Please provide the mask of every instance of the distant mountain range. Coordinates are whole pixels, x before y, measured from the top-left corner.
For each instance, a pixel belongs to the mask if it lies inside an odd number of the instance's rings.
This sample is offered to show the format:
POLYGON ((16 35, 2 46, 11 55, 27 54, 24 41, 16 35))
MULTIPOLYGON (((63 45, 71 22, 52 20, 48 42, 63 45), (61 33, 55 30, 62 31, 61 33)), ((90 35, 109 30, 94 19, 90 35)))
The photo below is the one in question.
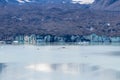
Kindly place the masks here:
POLYGON ((6 38, 8 39, 17 35, 21 34, 25 35, 36 34, 41 34, 48 35, 46 34, 55 35, 88 35, 94 33, 102 36, 106 35, 107 36, 120 36, 120 13, 119 6, 120 1, 118 0, 97 0, 92 4, 87 4, 71 3, 71 0, 0 0, 0 40, 2 40, 6 38))
MULTIPOLYGON (((64 3, 62 4, 67 3, 72 3, 74 1, 70 0, 0 0, 0 3, 5 4, 12 4, 10 3, 14 4, 18 4, 17 3, 21 4, 26 3, 64 3)), ((77 1, 76 0, 76 2, 77 2, 77 1)))
MULTIPOLYGON (((72 3, 76 4, 77 2, 77 4, 81 2, 82 1, 68 0, 0 0, 0 6, 3 5, 1 6, 6 6, 8 4, 19 4, 32 3, 36 3, 47 4, 51 4, 49 3, 54 4, 67 4, 72 3)), ((92 4, 88 4, 91 6, 90 9, 99 10, 115 11, 120 11, 120 0, 95 0, 92 4)))
POLYGON ((17 5, 22 4, 33 3, 46 4, 59 4, 57 3, 61 4, 70 3, 73 1, 71 0, 0 0, 0 5, 5 6, 9 4, 19 4, 17 5))

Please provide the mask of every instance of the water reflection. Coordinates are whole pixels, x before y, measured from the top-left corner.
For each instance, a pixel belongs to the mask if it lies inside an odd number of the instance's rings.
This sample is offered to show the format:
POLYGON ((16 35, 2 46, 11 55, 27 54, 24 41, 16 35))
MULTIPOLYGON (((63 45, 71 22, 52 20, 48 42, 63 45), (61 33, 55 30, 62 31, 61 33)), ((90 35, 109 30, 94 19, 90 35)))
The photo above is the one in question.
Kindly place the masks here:
MULTIPOLYGON (((119 57, 120 55, 120 51, 110 51, 105 53, 100 53, 97 55, 108 56, 115 57, 113 56, 119 57)), ((92 54, 96 55, 98 54, 94 53, 92 54)))
POLYGON ((0 64, 0 74, 5 66, 5 64, 1 63, 0 64))
POLYGON ((1 75, 0 80, 81 80, 79 79, 84 80, 120 80, 120 72, 113 69, 105 69, 101 67, 96 65, 84 64, 7 64, 7 67, 3 70, 1 75))
POLYGON ((56 72, 69 73, 80 73, 92 71, 92 72, 95 71, 99 70, 99 66, 92 66, 85 64, 32 64, 28 66, 25 68, 30 69, 35 71, 44 72, 56 72))
POLYGON ((28 45, 22 46, 24 45, 18 46, 6 46, 8 45, 4 46, 2 47, 4 48, 0 48, 0 62, 3 63, 7 63, 5 64, 0 64, 0 80, 120 80, 120 60, 119 56, 120 52, 120 46, 76 46, 69 46, 65 45, 59 46, 33 46, 28 45), (47 64, 38 64, 40 63, 49 63, 47 64), (59 64, 61 63, 66 63, 64 64, 59 64), (4 68, 3 66, 5 65, 6 67, 4 68), (52 64, 55 63, 57 64, 52 64))
POLYGON ((115 52, 111 52, 110 55, 113 56, 120 56, 120 51, 113 51, 115 52))

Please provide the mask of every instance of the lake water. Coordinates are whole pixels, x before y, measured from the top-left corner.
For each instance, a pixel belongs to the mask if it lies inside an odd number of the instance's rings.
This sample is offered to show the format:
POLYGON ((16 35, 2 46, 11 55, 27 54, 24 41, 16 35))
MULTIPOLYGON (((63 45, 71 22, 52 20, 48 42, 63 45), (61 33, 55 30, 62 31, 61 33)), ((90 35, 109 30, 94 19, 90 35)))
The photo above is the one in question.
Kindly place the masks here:
POLYGON ((120 80, 120 46, 119 44, 115 45, 111 44, 112 45, 45 45, 41 46, 35 45, 0 45, 0 80, 120 80))

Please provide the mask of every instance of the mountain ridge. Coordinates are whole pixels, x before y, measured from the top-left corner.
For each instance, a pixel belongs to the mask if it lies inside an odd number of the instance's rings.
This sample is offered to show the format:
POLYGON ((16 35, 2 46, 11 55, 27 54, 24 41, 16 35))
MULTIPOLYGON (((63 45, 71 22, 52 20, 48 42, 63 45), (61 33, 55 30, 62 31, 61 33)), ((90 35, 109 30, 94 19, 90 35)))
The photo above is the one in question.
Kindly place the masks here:
MULTIPOLYGON (((37 34, 42 34, 47 35, 47 34, 59 36, 57 35, 88 35, 93 33, 98 35, 105 36, 119 36, 120 34, 120 12, 112 11, 107 11, 96 9, 98 10, 91 10, 93 5, 89 6, 91 5, 72 4, 44 4, 44 5, 34 3, 36 4, 22 4, 22 6, 16 5, 7 5, 3 8, 4 7, 0 6, 0 40, 2 40, 6 38, 10 38, 20 34, 24 35, 37 34)), ((110 7, 114 3, 109 3, 110 7)), ((47 0, 45 1, 49 1, 51 0, 47 0)), ((5 4, 7 3, 3 2, 1 3, 5 3, 5 4)), ((92 3, 95 4, 95 3, 96 2, 92 3)), ((11 0, 14 1, 16 0, 11 0)), ((62 1, 64 0, 59 0, 62 1)), ((107 3, 108 5, 108 2, 106 2, 107 3)), ((115 1, 114 4, 116 3, 115 1)), ((0 0, 1 1, 3 0, 0 0)))
POLYGON ((93 4, 92 4, 90 8, 96 10, 100 10, 113 11, 120 11, 120 0, 95 0, 93 4))
POLYGON ((16 3, 14 4, 18 3, 22 4, 23 3, 71 3, 73 1, 71 0, 0 0, 0 3, 4 3, 2 4, 6 3, 10 4, 11 3, 16 3))

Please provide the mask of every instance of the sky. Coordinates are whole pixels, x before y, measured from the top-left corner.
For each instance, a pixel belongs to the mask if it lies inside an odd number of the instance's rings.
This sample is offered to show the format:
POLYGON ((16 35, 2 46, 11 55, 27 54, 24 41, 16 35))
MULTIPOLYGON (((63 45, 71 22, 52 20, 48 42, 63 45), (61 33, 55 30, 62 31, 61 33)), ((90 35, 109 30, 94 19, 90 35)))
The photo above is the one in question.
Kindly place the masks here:
POLYGON ((79 3, 84 4, 88 4, 94 2, 94 0, 72 0, 75 1, 82 1, 79 3))

